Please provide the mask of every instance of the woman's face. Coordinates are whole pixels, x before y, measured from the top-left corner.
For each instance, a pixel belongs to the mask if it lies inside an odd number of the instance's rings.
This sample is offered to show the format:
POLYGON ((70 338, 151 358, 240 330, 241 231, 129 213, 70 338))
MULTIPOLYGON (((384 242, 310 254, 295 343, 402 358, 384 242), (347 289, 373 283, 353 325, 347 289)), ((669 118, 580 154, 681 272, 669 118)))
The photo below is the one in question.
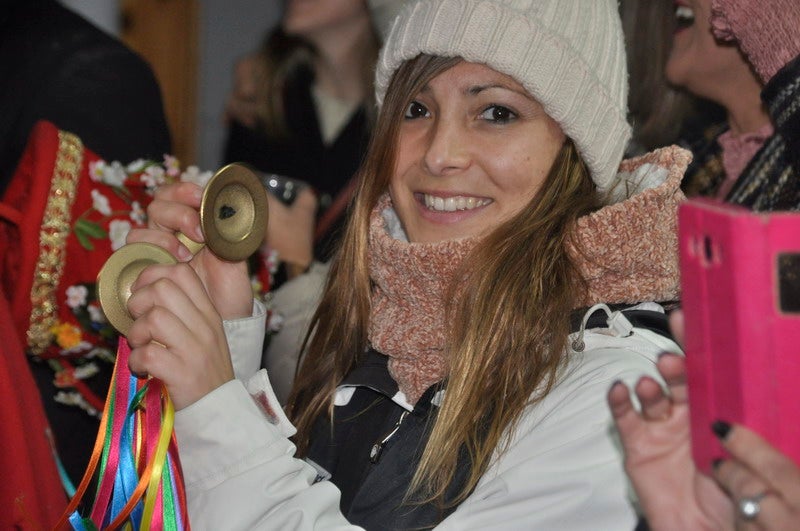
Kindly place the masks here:
POLYGON ((545 113, 541 105, 514 79, 481 64, 461 62, 432 79, 412 100, 406 108, 399 134, 396 164, 390 183, 390 192, 394 207, 411 242, 428 242, 482 235, 515 215, 531 201, 543 183, 565 139, 559 125, 545 113))
POLYGON ((672 84, 685 88, 696 95, 717 101, 719 92, 725 90, 724 86, 731 75, 735 73, 747 74, 749 68, 737 47, 728 43, 720 43, 714 37, 710 26, 711 0, 675 0, 676 29, 674 34, 671 52, 666 65, 666 77, 672 84))
POLYGON ((366 0, 286 0, 282 23, 284 30, 289 34, 309 38, 321 33, 333 31, 350 26, 355 22, 359 23, 369 19, 369 12, 367 7, 366 0))

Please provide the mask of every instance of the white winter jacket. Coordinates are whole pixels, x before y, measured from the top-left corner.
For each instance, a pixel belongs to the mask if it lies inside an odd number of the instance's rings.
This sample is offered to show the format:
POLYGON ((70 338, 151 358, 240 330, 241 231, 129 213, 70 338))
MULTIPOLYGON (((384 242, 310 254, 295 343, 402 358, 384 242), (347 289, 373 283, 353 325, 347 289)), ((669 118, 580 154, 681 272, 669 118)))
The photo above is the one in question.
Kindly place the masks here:
MULTIPOLYGON (((636 516, 623 470, 622 453, 616 441, 613 423, 606 401, 606 392, 617 379, 631 385, 644 374, 659 378, 653 363, 662 351, 680 352, 675 343, 647 329, 626 330, 626 317, 617 314, 613 327, 585 331, 583 352, 570 352, 568 365, 559 382, 543 401, 528 409, 512 438, 509 449, 494 462, 470 496, 436 528, 445 530, 490 529, 626 530, 635 527, 636 516)), ((287 438, 295 431, 278 405, 264 369, 251 376, 246 383, 237 378, 176 414, 175 425, 186 484, 191 523, 194 529, 291 530, 332 529, 361 529, 350 525, 340 512, 338 488, 326 481, 314 483, 317 471, 302 460, 293 458, 294 447, 287 438)), ((257 366, 263 334, 263 310, 259 307, 255 318, 227 324, 237 375, 240 379, 257 366)))

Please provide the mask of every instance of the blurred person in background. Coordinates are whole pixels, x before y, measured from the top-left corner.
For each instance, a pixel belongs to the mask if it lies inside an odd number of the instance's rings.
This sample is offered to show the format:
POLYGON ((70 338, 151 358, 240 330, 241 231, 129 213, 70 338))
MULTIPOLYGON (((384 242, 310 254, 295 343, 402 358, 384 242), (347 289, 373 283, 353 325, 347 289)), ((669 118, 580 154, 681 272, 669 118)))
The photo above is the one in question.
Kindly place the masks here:
POLYGON ((639 146, 632 149, 652 149, 656 146, 677 143, 693 152, 694 158, 682 185, 688 196, 710 196, 725 200, 747 164, 773 131, 772 123, 760 96, 763 85, 735 43, 721 41, 712 34, 710 23, 711 0, 692 0, 643 2, 623 0, 622 11, 627 34, 632 87, 630 105, 639 146))
POLYGON ((300 190, 292 204, 288 206, 270 195, 270 217, 265 255, 273 254, 271 261, 280 264, 273 278, 272 307, 280 323, 280 329, 268 339, 263 363, 269 370, 280 401, 287 399, 297 367, 302 341, 322 290, 328 270, 327 261, 335 248, 336 236, 344 221, 346 208, 353 191, 352 179, 365 153, 374 117, 373 76, 380 44, 403 0, 324 0, 316 2, 288 0, 279 26, 269 31, 260 50, 239 60, 234 73, 234 86, 226 106, 229 131, 224 158, 225 162, 244 161, 263 172, 296 179, 308 185, 300 190))
POLYGON ((130 161, 140 158, 160 159, 171 150, 170 136, 165 117, 160 89, 150 66, 139 56, 119 41, 54 0, 2 0, 0 14, 0 102, 0 196, 6 188, 35 122, 43 118, 79 136, 99 154, 109 160, 130 161))

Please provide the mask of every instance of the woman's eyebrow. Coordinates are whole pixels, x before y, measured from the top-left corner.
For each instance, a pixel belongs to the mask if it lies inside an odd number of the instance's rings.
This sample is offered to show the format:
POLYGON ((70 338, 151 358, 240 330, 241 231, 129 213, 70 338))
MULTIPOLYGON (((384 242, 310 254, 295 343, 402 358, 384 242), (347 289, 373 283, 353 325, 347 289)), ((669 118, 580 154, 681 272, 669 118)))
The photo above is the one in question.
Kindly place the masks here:
POLYGON ((528 98, 531 96, 523 89, 517 89, 501 83, 490 83, 492 84, 478 85, 469 87, 464 91, 465 95, 474 96, 486 90, 493 89, 501 89, 510 91, 519 94, 528 98))

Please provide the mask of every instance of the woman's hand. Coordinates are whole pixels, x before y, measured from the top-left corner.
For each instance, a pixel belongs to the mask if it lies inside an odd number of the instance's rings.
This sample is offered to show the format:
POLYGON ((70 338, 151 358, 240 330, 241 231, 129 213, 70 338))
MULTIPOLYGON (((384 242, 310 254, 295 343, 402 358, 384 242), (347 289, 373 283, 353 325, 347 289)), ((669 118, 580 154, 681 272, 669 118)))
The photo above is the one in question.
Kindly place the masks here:
POLYGON ((190 405, 234 377, 230 355, 221 319, 207 293, 203 283, 194 268, 184 262, 173 265, 153 265, 144 269, 137 280, 132 284, 128 307, 134 320, 127 337, 131 350, 129 366, 133 373, 150 375, 164 381, 177 411, 190 405))
POLYGON ((733 519, 733 504, 713 480, 697 470, 691 455, 689 415, 686 390, 685 366, 683 358, 677 355, 665 354, 658 359, 657 366, 668 387, 668 394, 664 393, 660 384, 650 377, 642 377, 636 385, 635 392, 641 404, 641 414, 634 409, 626 386, 618 381, 609 391, 608 400, 625 452, 625 468, 639 497, 640 503, 647 517, 650 528, 654 530, 705 530, 728 529, 733 519))
POLYGON ((753 529, 784 530, 797 529, 800 525, 800 468, 790 459, 780 452, 757 434, 740 425, 729 426, 724 423, 717 423, 717 431, 722 435, 721 440, 723 445, 732 457, 723 461, 715 467, 714 476, 719 484, 737 505, 736 529, 753 529), (739 509, 742 499, 756 497, 759 510, 752 520, 746 519, 739 509))
MULTIPOLYGON (((681 356, 666 354, 658 358, 657 367, 667 386, 667 393, 653 378, 643 377, 637 382, 635 390, 642 412, 636 412, 631 402, 628 389, 621 383, 614 384, 608 394, 608 400, 625 452, 625 468, 632 482, 651 529, 662 530, 794 529, 800 521, 800 470, 797 465, 756 434, 742 426, 716 422, 713 430, 732 457, 716 465, 713 478, 701 473, 695 466, 691 452, 689 406, 687 399, 685 362, 681 356), (757 516, 751 520, 746 519, 740 508, 742 499, 762 495, 757 516)), ((670 324, 677 341, 683 341, 683 321, 681 312, 673 312, 670 324)))
POLYGON ((287 206, 268 193, 270 213, 266 241, 269 247, 277 251, 279 257, 287 266, 287 273, 290 278, 305 271, 310 265, 313 259, 313 237, 316 218, 317 200, 315 195, 310 188, 304 187, 298 194, 291 206, 287 206))
POLYGON ((181 262, 186 262, 192 267, 201 281, 212 303, 223 319, 232 319, 245 317, 251 315, 253 294, 247 272, 246 262, 231 263, 217 258, 206 246, 193 256, 190 252, 177 238, 177 231, 197 242, 203 242, 204 238, 200 226, 200 216, 198 211, 202 196, 202 189, 193 183, 184 182, 160 187, 148 208, 148 228, 131 230, 127 238, 127 243, 146 242, 160 246, 167 250, 181 262))

